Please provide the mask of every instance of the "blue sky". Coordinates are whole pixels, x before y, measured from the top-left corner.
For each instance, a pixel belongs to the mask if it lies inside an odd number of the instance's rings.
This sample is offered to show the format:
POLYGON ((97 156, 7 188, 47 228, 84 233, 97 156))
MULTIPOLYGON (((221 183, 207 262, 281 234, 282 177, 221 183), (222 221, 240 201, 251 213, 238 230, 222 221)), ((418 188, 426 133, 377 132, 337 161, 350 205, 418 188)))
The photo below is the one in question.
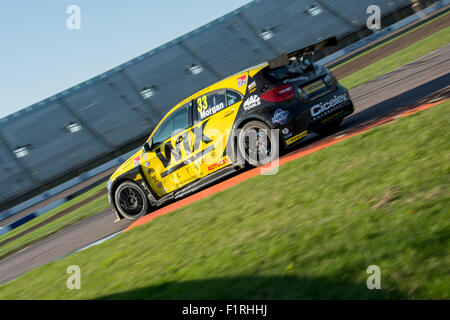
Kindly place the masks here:
POLYGON ((167 42, 246 4, 250 0, 214 0, 170 1, 132 0, 128 1, 86 0, 42 0, 36 1, 14 0, 0 3, 0 118, 26 107, 97 75, 167 42), (69 5, 78 5, 81 10, 81 30, 67 30, 66 23, 69 16, 65 11, 69 5))

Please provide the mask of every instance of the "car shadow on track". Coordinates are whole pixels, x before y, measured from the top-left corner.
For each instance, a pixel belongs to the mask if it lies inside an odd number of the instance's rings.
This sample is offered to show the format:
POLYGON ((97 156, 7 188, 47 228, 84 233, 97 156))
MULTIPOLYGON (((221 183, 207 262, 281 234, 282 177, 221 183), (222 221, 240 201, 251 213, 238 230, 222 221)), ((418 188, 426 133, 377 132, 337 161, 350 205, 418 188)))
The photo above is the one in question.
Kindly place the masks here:
MULTIPOLYGON (((149 299, 162 300, 205 300, 209 299, 220 300, 239 300, 244 299, 259 300, 270 299, 274 300, 301 299, 406 299, 406 296, 392 289, 387 290, 382 288, 369 290, 366 283, 366 278, 362 278, 361 283, 353 283, 341 280, 343 275, 335 275, 334 277, 318 278, 287 276, 246 276, 204 279, 192 281, 168 282, 158 285, 146 287, 99 297, 98 300, 145 300, 149 299)), ((365 274, 365 270, 361 270, 361 274, 365 274)))
POLYGON ((371 121, 395 111, 400 108, 404 108, 410 106, 415 106, 417 101, 419 101, 430 95, 446 88, 450 85, 450 73, 442 76, 416 87, 394 97, 390 98, 359 112, 354 114, 346 119, 346 120, 340 128, 340 130, 349 128, 353 126, 356 126, 368 121, 371 121))

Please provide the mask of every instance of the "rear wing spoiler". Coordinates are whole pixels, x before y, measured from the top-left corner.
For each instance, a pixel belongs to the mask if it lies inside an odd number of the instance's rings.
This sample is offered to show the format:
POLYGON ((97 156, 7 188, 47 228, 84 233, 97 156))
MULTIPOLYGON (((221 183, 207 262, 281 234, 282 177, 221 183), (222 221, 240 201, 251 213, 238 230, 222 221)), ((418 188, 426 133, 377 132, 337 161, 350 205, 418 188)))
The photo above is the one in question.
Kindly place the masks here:
POLYGON ((319 42, 297 50, 290 53, 284 53, 275 58, 269 60, 269 67, 273 69, 289 64, 289 58, 303 55, 306 52, 314 52, 323 48, 335 46, 338 42, 336 37, 333 36, 319 42))

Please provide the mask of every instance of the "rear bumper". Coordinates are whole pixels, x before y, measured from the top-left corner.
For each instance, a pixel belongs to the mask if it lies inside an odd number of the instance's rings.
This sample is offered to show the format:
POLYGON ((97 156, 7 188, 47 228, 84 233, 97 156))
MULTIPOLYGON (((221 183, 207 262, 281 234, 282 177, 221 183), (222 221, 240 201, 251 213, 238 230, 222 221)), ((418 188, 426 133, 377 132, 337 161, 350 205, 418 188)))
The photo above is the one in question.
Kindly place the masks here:
POLYGON ((288 106, 292 113, 291 119, 283 126, 277 127, 281 130, 280 134, 285 145, 285 147, 289 147, 294 144, 292 141, 297 142, 301 140, 306 136, 305 132, 309 133, 320 128, 325 126, 334 121, 345 118, 354 112, 354 107, 347 90, 339 85, 339 89, 328 95, 309 104, 298 103, 288 106))

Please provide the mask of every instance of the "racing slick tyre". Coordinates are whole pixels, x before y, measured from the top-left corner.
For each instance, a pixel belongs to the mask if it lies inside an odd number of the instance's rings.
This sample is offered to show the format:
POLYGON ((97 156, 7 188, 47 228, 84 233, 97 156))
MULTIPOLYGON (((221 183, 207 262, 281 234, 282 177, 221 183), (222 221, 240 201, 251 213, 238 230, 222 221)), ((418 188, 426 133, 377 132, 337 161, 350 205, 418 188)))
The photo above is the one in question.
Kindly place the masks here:
POLYGON ((266 164, 276 159, 279 155, 279 147, 280 145, 278 137, 274 133, 266 124, 260 121, 250 121, 239 130, 237 138, 237 148, 239 160, 244 160, 246 165, 255 167, 257 166, 266 164))
POLYGON ((149 203, 147 198, 145 194, 141 188, 135 183, 130 181, 126 181, 119 185, 115 192, 115 203, 118 210, 122 216, 130 220, 135 220, 143 216, 148 212, 149 208, 149 203))
POLYGON ((339 127, 343 120, 343 118, 341 118, 333 121, 326 125, 321 127, 320 129, 314 130, 314 132, 320 135, 328 135, 334 131, 339 127))

